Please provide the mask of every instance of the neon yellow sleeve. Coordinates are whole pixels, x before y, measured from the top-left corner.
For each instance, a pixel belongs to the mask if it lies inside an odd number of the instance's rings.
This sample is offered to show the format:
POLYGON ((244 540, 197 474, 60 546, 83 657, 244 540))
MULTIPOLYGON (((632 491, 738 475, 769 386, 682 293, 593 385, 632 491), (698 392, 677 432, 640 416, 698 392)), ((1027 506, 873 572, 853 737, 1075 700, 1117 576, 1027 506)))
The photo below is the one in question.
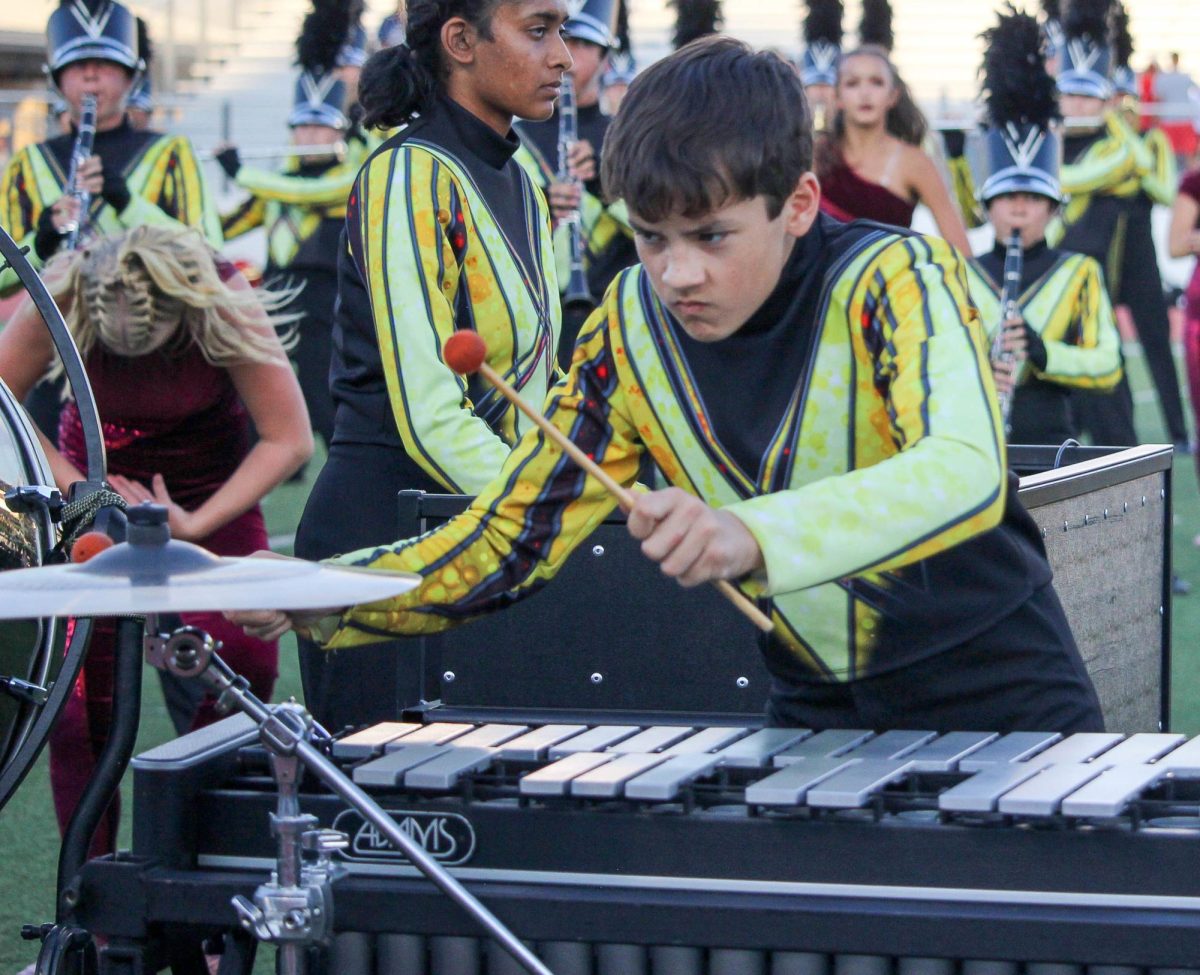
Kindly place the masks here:
POLYGON ((985 346, 976 314, 969 300, 964 265, 952 247, 938 238, 904 238, 886 248, 863 273, 850 305, 850 322, 873 321, 881 331, 882 349, 877 358, 877 381, 886 384, 892 439, 901 446, 899 452, 876 464, 818 480, 804 486, 735 503, 724 509, 742 520, 758 542, 765 559, 768 595, 795 591, 853 575, 897 568, 941 552, 999 524, 1005 504, 1005 447, 985 346), (882 512, 869 531, 863 531, 863 511, 882 512))
POLYGON ((273 172, 260 168, 243 166, 239 169, 235 181, 238 185, 258 198, 277 201, 286 205, 333 206, 345 203, 358 172, 358 166, 343 162, 316 178, 303 177, 292 174, 273 172))
POLYGON ((1076 299, 1069 315, 1057 314, 1053 323, 1041 335, 1047 351, 1047 367, 1041 374, 1044 379, 1063 385, 1088 389, 1109 390, 1115 387, 1122 375, 1119 334, 1099 264, 1091 258, 1082 258, 1080 272, 1084 278, 1076 293, 1076 299))

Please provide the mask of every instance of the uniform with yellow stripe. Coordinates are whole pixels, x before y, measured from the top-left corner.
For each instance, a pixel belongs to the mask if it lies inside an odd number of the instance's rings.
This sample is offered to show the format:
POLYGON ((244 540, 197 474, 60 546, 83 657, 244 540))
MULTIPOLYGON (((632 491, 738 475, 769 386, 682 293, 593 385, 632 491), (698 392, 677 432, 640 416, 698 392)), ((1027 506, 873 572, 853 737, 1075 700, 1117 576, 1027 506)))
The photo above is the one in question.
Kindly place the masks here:
MULTIPOLYGON (((968 298, 965 268, 947 243, 860 221, 846 226, 824 216, 796 246, 777 291, 756 317, 785 359, 768 354, 753 366, 778 389, 760 388, 752 399, 741 382, 714 383, 700 370, 696 347, 656 298, 643 268, 622 272, 581 334, 570 374, 548 396, 545 414, 622 484, 633 484, 643 452, 649 452, 669 482, 740 518, 764 552, 765 571, 736 583, 769 612, 777 628, 764 651, 773 674, 783 680, 838 681, 888 671, 963 643, 1007 618, 1051 576, 1037 531, 1006 485, 1005 452, 980 324, 968 298), (768 434, 749 461, 731 446, 741 426, 765 418, 768 434), (780 408, 760 417, 769 401, 780 408)), ((540 588, 615 504, 535 429, 522 439, 500 472, 464 514, 424 537, 341 555, 339 563, 419 572, 424 581, 413 592, 393 600, 352 609, 327 634, 330 649, 369 643, 397 633, 428 633, 499 608, 540 588)))
MULTIPOLYGON (((1013 443, 1057 443, 1079 434, 1070 416, 1068 388, 1111 390, 1122 377, 1119 335, 1099 264, 1086 256, 1053 250, 1040 243, 1026 249, 1019 306, 1023 318, 1045 345, 1046 367, 1039 370, 1031 361, 1026 364, 1022 381, 1014 396, 1009 440, 1013 443)), ((979 311, 991 344, 1002 322, 1001 299, 1005 248, 999 245, 992 253, 968 262, 968 273, 971 297, 979 311)))
MULTIPOLYGON (((357 138, 347 141, 346 155, 340 162, 319 169, 296 158, 289 160, 281 173, 242 165, 237 171, 235 183, 250 194, 249 198, 234 210, 222 216, 222 229, 226 240, 232 240, 260 227, 265 227, 267 237, 268 271, 288 268, 299 251, 321 228, 324 220, 336 221, 338 229, 346 214, 346 202, 355 179, 368 153, 366 144, 357 138)), ((336 248, 323 255, 330 267, 336 267, 336 248)))
MULTIPOLYGON (((103 160, 106 172, 120 172, 131 195, 130 201, 119 213, 99 195, 93 197, 89 218, 90 232, 102 236, 115 235, 140 225, 168 226, 183 224, 200 230, 212 246, 219 247, 222 241, 220 221, 189 140, 181 136, 133 130, 125 120, 118 128, 96 134, 95 151, 103 160)), ((63 195, 75 136, 67 134, 22 149, 11 159, 0 181, 0 223, 18 243, 31 246, 27 257, 36 269, 45 261, 33 245, 41 214, 63 195)), ((0 296, 12 291, 19 283, 12 269, 0 273, 0 296)))

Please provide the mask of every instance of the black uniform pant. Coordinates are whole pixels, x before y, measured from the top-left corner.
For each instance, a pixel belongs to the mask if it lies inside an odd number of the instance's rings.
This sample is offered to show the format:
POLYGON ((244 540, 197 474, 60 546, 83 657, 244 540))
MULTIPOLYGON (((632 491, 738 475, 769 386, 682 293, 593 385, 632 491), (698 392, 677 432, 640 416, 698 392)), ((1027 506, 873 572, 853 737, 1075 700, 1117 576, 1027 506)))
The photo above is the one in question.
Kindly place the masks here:
POLYGON ((295 324, 297 340, 289 354, 296 367, 298 380, 309 415, 312 429, 328 447, 332 441, 334 425, 334 407, 330 389, 330 367, 332 351, 332 328, 337 291, 337 271, 314 268, 296 268, 282 273, 275 283, 294 288, 302 286, 295 298, 283 309, 283 313, 298 313, 302 316, 295 324))
MULTIPOLYGON (((439 490, 398 447, 335 443, 307 501, 297 532, 295 554, 302 558, 315 560, 396 541, 399 537, 398 492, 405 489, 439 490)), ((404 707, 420 703, 422 680, 419 651, 415 640, 399 639, 330 654, 301 639, 299 659, 306 708, 331 732, 352 725, 396 719, 404 707)))
POLYGON ((816 728, 913 729, 936 731, 984 731, 1007 732, 1021 730, 1068 733, 1103 730, 1103 720, 1096 692, 1072 638, 1062 607, 1051 585, 1044 586, 999 624, 961 645, 881 675, 840 683, 774 680, 766 714, 768 725, 816 728))

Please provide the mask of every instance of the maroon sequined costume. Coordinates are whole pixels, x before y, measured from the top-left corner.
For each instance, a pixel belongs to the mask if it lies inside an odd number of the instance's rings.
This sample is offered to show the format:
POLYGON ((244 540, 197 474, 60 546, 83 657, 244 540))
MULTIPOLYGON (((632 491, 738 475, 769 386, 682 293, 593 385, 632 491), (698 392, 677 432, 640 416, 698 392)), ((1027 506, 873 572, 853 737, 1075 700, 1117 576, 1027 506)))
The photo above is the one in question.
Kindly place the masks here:
MULTIPOLYGON (((198 508, 229 478, 250 449, 248 416, 226 369, 207 364, 197 346, 191 345, 183 352, 166 350, 130 359, 98 349, 89 354, 86 367, 103 425, 108 471, 150 485, 154 473, 162 473, 173 500, 190 511, 198 508)), ((84 668, 50 738, 50 769, 57 819, 63 829, 74 809, 110 730, 115 626, 112 620, 97 620, 84 668)), ((248 678, 256 695, 268 700, 277 675, 278 645, 249 637, 218 613, 184 614, 184 622, 203 628, 224 644, 222 655, 235 670, 248 678)), ((269 546, 262 512, 257 505, 198 543, 218 555, 243 556, 269 546)), ((67 403, 60 417, 59 448, 81 470, 87 466, 78 407, 67 403)), ((113 851, 118 815, 115 800, 92 842, 91 856, 113 851)), ((216 717, 213 698, 206 697, 195 715, 193 728, 211 723, 216 717)), ((224 280, 235 273, 231 265, 218 263, 224 280)))
POLYGON ((911 227, 915 204, 898 196, 883 186, 865 179, 856 172, 838 154, 827 171, 821 173, 820 182, 822 191, 821 210, 837 219, 847 222, 857 219, 866 219, 885 224, 906 228, 911 227))

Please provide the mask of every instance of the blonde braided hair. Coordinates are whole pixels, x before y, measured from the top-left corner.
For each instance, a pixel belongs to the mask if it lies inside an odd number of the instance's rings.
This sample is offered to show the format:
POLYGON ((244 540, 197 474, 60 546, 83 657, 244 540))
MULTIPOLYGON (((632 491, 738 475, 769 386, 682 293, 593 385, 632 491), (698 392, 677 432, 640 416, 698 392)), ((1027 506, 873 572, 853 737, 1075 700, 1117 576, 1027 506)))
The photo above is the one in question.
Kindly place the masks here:
MULTIPOLYGON (((233 291, 220 278, 215 263, 216 254, 195 229, 142 226, 119 236, 96 240, 83 249, 56 257, 48 267, 52 295, 64 312, 64 318, 84 360, 98 346, 123 357, 137 357, 159 351, 171 356, 183 353, 193 342, 209 364, 219 367, 248 362, 286 363, 285 349, 295 343, 295 336, 286 331, 283 341, 266 329, 286 327, 300 316, 280 314, 278 310, 295 296, 295 291, 233 291)), ((63 370, 57 360, 49 372, 54 376, 63 370)))

